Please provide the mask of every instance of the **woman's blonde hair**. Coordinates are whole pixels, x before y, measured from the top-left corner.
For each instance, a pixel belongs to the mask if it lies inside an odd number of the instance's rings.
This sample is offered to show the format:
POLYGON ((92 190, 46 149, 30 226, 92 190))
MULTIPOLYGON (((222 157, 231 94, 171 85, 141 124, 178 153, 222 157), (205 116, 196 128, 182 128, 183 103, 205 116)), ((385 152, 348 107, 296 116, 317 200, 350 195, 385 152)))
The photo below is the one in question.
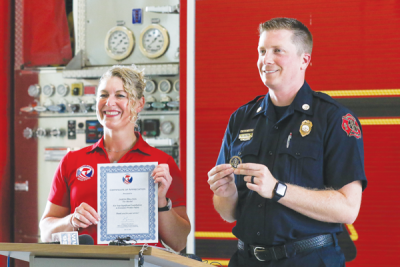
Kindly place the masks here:
POLYGON ((123 88, 128 94, 128 98, 130 106, 131 122, 136 122, 138 115, 134 109, 136 102, 142 98, 144 90, 146 86, 146 83, 144 75, 144 70, 139 70, 135 65, 129 66, 115 65, 105 72, 101 77, 99 83, 103 82, 106 79, 113 77, 117 77, 121 79, 123 83, 123 88))

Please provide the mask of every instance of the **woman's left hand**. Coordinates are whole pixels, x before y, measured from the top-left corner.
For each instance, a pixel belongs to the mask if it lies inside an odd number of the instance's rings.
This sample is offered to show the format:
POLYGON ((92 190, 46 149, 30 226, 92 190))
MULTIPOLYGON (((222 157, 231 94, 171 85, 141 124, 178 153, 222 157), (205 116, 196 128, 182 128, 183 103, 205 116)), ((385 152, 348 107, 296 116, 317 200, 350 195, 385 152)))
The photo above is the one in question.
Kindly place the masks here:
POLYGON ((169 171, 169 165, 167 164, 160 164, 153 170, 152 175, 155 183, 158 183, 158 199, 166 202, 166 194, 172 182, 172 178, 169 171))

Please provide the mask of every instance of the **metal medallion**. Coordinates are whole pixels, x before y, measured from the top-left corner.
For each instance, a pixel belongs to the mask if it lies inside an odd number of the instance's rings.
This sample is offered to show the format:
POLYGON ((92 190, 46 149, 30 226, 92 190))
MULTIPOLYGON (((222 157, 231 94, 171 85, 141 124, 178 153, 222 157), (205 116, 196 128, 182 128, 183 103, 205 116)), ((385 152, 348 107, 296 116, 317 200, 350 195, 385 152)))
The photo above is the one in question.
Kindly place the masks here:
POLYGON ((242 161, 240 157, 238 156, 233 156, 230 160, 230 164, 233 168, 237 168, 239 164, 242 164, 242 161))
POLYGON ((312 122, 308 120, 304 120, 301 125, 300 128, 300 133, 302 137, 304 137, 308 135, 311 131, 312 127, 312 122))

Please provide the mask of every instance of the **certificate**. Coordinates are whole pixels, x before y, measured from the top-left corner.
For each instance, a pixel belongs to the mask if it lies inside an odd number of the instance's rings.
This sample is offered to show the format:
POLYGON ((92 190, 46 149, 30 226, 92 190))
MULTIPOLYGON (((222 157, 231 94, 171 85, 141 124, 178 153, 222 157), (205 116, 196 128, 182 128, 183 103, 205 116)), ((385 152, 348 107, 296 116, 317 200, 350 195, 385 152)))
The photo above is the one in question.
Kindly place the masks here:
POLYGON ((123 238, 130 237, 131 241, 136 240, 139 243, 158 243, 158 184, 155 184, 151 174, 158 164, 157 162, 145 162, 143 163, 126 163, 98 164, 98 204, 97 211, 101 218, 100 222, 97 226, 97 234, 98 244, 106 244, 118 238, 123 238))

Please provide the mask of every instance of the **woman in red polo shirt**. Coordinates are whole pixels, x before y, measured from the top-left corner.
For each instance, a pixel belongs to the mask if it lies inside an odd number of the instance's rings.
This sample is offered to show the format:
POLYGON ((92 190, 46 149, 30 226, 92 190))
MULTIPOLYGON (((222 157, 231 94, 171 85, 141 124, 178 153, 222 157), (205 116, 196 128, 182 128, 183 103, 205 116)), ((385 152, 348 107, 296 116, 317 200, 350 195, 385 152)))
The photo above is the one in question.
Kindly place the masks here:
MULTIPOLYGON (((47 204, 40 223, 42 241, 50 241, 53 233, 79 230, 79 234, 89 234, 97 245, 97 225, 100 219, 97 209, 97 164, 132 162, 146 162, 157 161, 158 165, 151 174, 158 185, 158 217, 159 237, 163 242, 176 251, 181 251, 186 245, 186 240, 190 230, 190 223, 186 213, 185 183, 175 162, 171 156, 149 145, 144 141, 139 132, 134 131, 135 125, 139 112, 143 109, 144 103, 143 91, 146 85, 143 71, 139 71, 136 67, 120 66, 114 66, 101 77, 98 88, 97 97, 97 117, 104 129, 104 136, 95 144, 76 151, 69 152, 60 163, 54 176, 47 204)), ((160 242, 154 245, 162 246, 160 242)))

